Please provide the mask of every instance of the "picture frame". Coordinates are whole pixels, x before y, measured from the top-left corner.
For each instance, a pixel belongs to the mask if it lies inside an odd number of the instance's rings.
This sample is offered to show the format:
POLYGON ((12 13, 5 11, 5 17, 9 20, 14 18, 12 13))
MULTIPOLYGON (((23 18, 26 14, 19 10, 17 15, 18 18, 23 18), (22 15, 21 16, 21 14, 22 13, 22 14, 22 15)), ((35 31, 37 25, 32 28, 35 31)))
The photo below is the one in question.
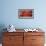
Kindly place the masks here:
POLYGON ((23 19, 33 19, 34 17, 34 9, 18 9, 18 18, 23 19))

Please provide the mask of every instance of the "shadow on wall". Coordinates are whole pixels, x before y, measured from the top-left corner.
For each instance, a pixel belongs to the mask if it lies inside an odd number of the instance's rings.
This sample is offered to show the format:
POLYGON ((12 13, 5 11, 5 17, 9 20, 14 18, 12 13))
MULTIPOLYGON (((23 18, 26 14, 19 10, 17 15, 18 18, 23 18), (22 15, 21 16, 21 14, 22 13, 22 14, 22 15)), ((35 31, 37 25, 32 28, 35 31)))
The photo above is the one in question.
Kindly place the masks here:
POLYGON ((4 24, 0 24, 0 43, 2 43, 2 40, 3 32, 7 31, 5 30, 7 29, 4 30, 4 28, 6 28, 4 24))

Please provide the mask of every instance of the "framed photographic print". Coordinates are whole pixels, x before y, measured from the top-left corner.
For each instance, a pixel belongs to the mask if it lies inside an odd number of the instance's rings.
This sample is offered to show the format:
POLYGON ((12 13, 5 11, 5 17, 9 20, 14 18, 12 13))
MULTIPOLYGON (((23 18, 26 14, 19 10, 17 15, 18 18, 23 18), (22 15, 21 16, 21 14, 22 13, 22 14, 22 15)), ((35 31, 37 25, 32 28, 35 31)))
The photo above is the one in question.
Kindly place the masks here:
POLYGON ((19 9, 18 12, 18 16, 19 18, 28 19, 33 19, 34 17, 33 13, 34 15, 34 9, 19 9))

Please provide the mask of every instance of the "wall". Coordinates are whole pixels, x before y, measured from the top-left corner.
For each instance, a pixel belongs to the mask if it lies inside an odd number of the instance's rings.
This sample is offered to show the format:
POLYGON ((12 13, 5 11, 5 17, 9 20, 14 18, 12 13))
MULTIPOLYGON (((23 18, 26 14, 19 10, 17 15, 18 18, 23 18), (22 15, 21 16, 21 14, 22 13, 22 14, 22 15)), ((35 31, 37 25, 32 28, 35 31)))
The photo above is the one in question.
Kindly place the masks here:
POLYGON ((45 0, 1 0, 1 10, 0 21, 0 25, 3 24, 6 26, 10 24, 12 24, 17 28, 28 28, 31 27, 29 28, 34 27, 41 27, 46 28, 46 4, 45 6, 46 2, 45 0), (25 9, 25 8, 28 9, 26 8, 32 9, 30 8, 34 9, 34 19, 19 19, 18 16, 18 9, 22 9, 20 8, 25 9))

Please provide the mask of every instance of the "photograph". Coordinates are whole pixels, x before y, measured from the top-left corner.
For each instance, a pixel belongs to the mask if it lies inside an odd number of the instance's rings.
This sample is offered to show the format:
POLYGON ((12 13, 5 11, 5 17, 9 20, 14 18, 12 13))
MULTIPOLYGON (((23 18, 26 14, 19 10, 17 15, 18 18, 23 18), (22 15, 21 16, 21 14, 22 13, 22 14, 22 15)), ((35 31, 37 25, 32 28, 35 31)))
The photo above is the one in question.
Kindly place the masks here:
POLYGON ((19 9, 18 12, 18 17, 21 18, 32 18, 30 19, 34 18, 33 11, 33 9, 19 9))

